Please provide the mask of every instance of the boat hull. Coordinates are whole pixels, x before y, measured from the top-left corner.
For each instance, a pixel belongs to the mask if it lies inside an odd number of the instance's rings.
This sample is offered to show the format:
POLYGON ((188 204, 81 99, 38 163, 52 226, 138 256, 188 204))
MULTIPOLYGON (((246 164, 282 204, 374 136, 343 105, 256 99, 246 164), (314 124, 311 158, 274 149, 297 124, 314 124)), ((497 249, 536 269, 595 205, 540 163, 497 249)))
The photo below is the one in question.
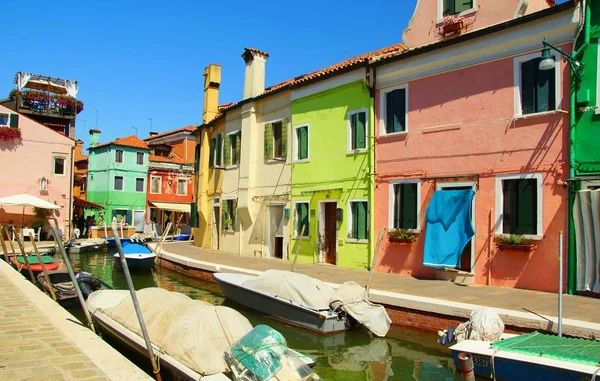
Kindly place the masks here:
MULTIPOLYGON (((125 254, 127 265, 130 271, 148 271, 153 268, 156 255, 152 254, 125 254)), ((118 254, 115 254, 114 257, 115 267, 120 268, 122 267, 120 258, 118 254)))
POLYGON ((214 278, 221 289, 225 297, 239 304, 286 323, 308 329, 317 333, 326 334, 346 331, 346 319, 333 314, 318 313, 317 311, 301 307, 301 306, 289 303, 284 300, 229 282, 220 275, 224 274, 213 274, 214 278))
POLYGON ((80 253, 95 252, 104 250, 106 246, 106 244, 102 244, 98 243, 99 244, 81 245, 74 245, 70 247, 69 248, 69 252, 72 253, 80 253))

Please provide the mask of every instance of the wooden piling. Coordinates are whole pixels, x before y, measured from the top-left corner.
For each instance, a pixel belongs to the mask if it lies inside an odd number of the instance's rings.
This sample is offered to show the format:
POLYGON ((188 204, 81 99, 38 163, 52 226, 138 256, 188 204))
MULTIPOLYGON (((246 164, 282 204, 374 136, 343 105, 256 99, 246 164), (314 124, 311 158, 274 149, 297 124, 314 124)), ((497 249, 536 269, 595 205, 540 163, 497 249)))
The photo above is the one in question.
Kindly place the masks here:
POLYGON ((16 252, 13 244, 11 239, 10 238, 10 233, 6 227, 4 227, 4 231, 6 232, 8 239, 9 245, 10 245, 13 256, 15 259, 15 264, 17 271, 19 271, 20 273, 21 267, 19 263, 16 259, 16 252))
POLYGON ((8 264, 10 264, 9 259, 8 251, 5 240, 4 239, 3 232, 3 228, 0 224, 0 240, 2 248, 4 254, 5 260, 8 264))
POLYGON ((54 291, 46 266, 43 262, 43 260, 38 250, 33 233, 29 232, 31 233, 29 235, 31 240, 33 249, 40 263, 50 291, 51 296, 54 301, 58 301, 54 291))
POLYGON ((370 268, 369 272, 369 276, 366 287, 366 292, 367 296, 369 295, 370 287, 372 280, 374 269, 379 252, 380 244, 381 242, 386 229, 380 229, 379 233, 372 262, 370 268))
MULTIPOLYGON (((31 269, 31 266, 29 262, 27 253, 26 253, 22 239, 22 238, 15 230, 14 234, 22 254, 30 276, 32 283, 36 283, 37 281, 31 269)), ((19 262, 18 261, 15 255, 15 262, 19 262)))
MULTIPOLYGON (((294 256, 293 262, 291 268, 291 272, 294 272, 294 268, 298 257, 301 243, 301 241, 299 238, 297 241, 298 244, 296 248, 296 252, 294 256)), ((305 231, 306 225, 303 225, 301 230, 300 237, 303 237, 305 231)))

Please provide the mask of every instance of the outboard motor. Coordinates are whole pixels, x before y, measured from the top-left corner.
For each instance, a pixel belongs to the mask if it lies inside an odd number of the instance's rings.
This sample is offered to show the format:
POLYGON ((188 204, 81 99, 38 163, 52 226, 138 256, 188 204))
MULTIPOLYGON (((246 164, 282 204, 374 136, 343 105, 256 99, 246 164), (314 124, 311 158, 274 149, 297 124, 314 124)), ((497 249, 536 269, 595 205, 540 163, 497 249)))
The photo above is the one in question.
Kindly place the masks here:
POLYGON ((100 282, 89 273, 85 272, 78 272, 76 276, 80 289, 85 300, 93 292, 100 289, 102 286, 100 282))

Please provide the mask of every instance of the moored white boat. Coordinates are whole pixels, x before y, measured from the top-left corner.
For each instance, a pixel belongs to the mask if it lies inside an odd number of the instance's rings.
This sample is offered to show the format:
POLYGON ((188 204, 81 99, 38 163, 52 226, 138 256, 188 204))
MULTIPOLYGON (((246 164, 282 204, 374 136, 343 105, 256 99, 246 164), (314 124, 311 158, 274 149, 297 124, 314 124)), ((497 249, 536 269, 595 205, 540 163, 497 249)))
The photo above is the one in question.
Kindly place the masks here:
MULTIPOLYGON (((156 254, 154 253, 144 245, 136 244, 129 244, 125 246, 124 245, 123 250, 127 265, 130 270, 149 270, 153 268, 156 254)), ((115 262, 117 268, 121 268, 121 262, 120 257, 118 253, 113 255, 115 262)))

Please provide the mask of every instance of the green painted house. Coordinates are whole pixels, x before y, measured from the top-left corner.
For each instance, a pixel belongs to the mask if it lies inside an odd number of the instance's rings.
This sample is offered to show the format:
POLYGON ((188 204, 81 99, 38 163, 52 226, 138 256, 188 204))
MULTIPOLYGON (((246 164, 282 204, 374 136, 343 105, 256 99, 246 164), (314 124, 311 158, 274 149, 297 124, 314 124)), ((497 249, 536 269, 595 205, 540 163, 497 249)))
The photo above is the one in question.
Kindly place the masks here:
MULTIPOLYGON (((372 115, 369 91, 362 76, 349 74, 333 80, 306 86, 292 92, 292 121, 290 142, 292 147, 292 181, 291 240, 291 253, 298 253, 298 262, 324 262, 348 268, 368 268, 370 264, 370 211, 371 207, 370 172, 370 158, 372 115)), ((358 70, 362 75, 364 79, 364 70, 358 70)))
POLYGON ((588 1, 584 10, 585 17, 582 29, 572 54, 583 64, 580 77, 576 71, 572 71, 571 106, 571 125, 569 139, 569 165, 570 171, 568 175, 570 217, 569 228, 568 293, 587 292, 600 293, 600 282, 597 275, 600 270, 600 247, 597 240, 600 223, 595 212, 600 209, 600 192, 592 192, 600 188, 600 91, 598 70, 600 55, 599 49, 600 27, 600 1, 588 1))
POLYGON ((148 172, 149 150, 147 144, 135 136, 120 138, 108 143, 100 144, 100 131, 93 128, 90 132, 90 143, 88 165, 88 187, 87 200, 105 206, 104 219, 108 226, 114 216, 119 222, 123 216, 128 225, 134 225, 137 231, 143 231, 146 211, 146 196, 148 172))

